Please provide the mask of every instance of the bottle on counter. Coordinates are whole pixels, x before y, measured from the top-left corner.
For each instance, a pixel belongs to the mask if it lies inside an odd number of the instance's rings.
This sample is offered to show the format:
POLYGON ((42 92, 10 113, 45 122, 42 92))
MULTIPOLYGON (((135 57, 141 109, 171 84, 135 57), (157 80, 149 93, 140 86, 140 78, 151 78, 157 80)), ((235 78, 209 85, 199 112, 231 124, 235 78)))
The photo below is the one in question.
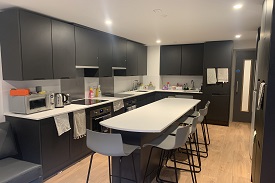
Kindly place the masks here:
POLYGON ((100 86, 99 84, 96 90, 96 97, 101 97, 102 96, 100 86))
POLYGON ((171 83, 167 82, 167 87, 169 91, 170 85, 170 84, 171 83))
POLYGON ((94 96, 93 88, 91 86, 89 89, 89 94, 88 98, 92 99, 94 96))

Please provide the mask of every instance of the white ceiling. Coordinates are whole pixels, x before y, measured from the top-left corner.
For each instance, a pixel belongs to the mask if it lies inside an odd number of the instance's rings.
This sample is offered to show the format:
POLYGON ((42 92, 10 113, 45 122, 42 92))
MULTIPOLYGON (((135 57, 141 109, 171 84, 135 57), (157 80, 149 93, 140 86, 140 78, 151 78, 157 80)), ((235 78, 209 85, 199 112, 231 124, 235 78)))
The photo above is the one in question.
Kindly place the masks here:
POLYGON ((208 41, 225 40, 233 40, 236 34, 242 34, 241 40, 256 40, 257 29, 260 25, 263 0, 170 0, 0 0, 0 9, 16 6, 68 21, 73 22, 97 29, 102 31, 107 32, 139 42, 149 45, 157 45, 156 40, 159 39, 165 44, 196 43, 208 41), (233 5, 237 3, 243 3, 243 8, 239 10, 234 10, 233 5), (105 21, 108 17, 113 22, 112 26, 105 25, 105 21), (152 10, 161 9, 161 13, 157 14, 152 10))

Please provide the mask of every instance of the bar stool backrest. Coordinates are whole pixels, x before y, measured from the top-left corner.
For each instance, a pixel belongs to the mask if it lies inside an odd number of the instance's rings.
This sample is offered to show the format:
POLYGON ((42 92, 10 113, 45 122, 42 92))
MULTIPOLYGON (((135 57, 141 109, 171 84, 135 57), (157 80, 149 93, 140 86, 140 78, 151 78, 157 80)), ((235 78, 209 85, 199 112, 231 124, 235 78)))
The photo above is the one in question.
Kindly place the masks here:
POLYGON ((183 146, 186 142, 188 138, 188 137, 190 134, 191 125, 187 125, 189 126, 184 126, 178 127, 177 131, 176 132, 175 140, 175 144, 173 149, 175 149, 183 146))
POLYGON ((87 129, 87 138, 86 143, 88 148, 97 153, 102 154, 108 156, 124 156, 126 155, 123 148, 123 144, 121 134, 114 134, 97 132, 87 129))
POLYGON ((197 124, 199 123, 200 113, 198 112, 197 116, 193 118, 191 132, 190 134, 192 134, 196 132, 197 124))
POLYGON ((205 106, 205 108, 207 108, 205 116, 207 115, 209 106, 210 105, 210 101, 208 101, 205 106))

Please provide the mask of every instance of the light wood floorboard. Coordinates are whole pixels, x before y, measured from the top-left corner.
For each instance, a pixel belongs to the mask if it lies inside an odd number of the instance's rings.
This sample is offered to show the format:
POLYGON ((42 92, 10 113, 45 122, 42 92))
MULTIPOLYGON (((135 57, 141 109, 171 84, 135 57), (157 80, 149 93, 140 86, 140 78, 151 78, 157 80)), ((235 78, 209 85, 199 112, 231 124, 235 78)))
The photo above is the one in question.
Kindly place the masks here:
MULTIPOLYGON (((249 147, 250 125, 249 123, 232 122, 229 127, 209 125, 211 143, 209 147, 209 158, 202 158, 202 170, 197 176, 198 183, 250 183, 251 162, 249 154, 249 147)), ((90 157, 88 157, 68 168, 62 172, 47 180, 46 183, 84 183, 86 179, 90 157)), ((93 161, 91 174, 90 175, 90 183, 105 183, 109 182, 108 175, 108 164, 107 157, 97 154, 95 154, 93 161)), ((179 171, 179 183, 192 183, 191 177, 189 172, 179 171)), ((162 177, 169 180, 174 180, 174 172, 164 168, 162 172, 162 177)), ((199 127, 199 134, 202 134, 199 127)), ((198 139, 202 140, 201 135, 198 139)), ((201 145, 201 149, 205 148, 201 145)), ((152 183, 156 183, 155 179, 152 183)), ((179 167, 183 167, 181 164, 179 167)), ((183 166, 187 168, 189 166, 183 166)))

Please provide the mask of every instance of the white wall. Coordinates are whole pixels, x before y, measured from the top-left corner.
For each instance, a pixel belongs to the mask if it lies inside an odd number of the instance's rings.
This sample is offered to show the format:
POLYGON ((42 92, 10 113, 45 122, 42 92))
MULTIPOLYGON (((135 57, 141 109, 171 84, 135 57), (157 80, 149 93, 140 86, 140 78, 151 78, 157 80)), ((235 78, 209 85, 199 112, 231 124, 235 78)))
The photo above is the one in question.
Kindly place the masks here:
POLYGON ((256 47, 256 38, 255 36, 255 40, 235 40, 234 43, 234 49, 255 49, 256 47))
POLYGON ((159 89, 161 85, 160 78, 160 46, 151 46, 147 47, 147 76, 143 76, 143 81, 144 85, 148 85, 151 81, 156 88, 157 89, 159 89))
POLYGON ((191 82, 192 79, 194 82, 194 84, 195 88, 200 89, 201 85, 203 81, 203 76, 161 76, 161 85, 164 86, 162 85, 167 85, 167 82, 171 83, 170 84, 170 86, 176 86, 177 84, 178 82, 178 84, 183 86, 183 85, 187 83, 189 88, 192 87, 191 82))

